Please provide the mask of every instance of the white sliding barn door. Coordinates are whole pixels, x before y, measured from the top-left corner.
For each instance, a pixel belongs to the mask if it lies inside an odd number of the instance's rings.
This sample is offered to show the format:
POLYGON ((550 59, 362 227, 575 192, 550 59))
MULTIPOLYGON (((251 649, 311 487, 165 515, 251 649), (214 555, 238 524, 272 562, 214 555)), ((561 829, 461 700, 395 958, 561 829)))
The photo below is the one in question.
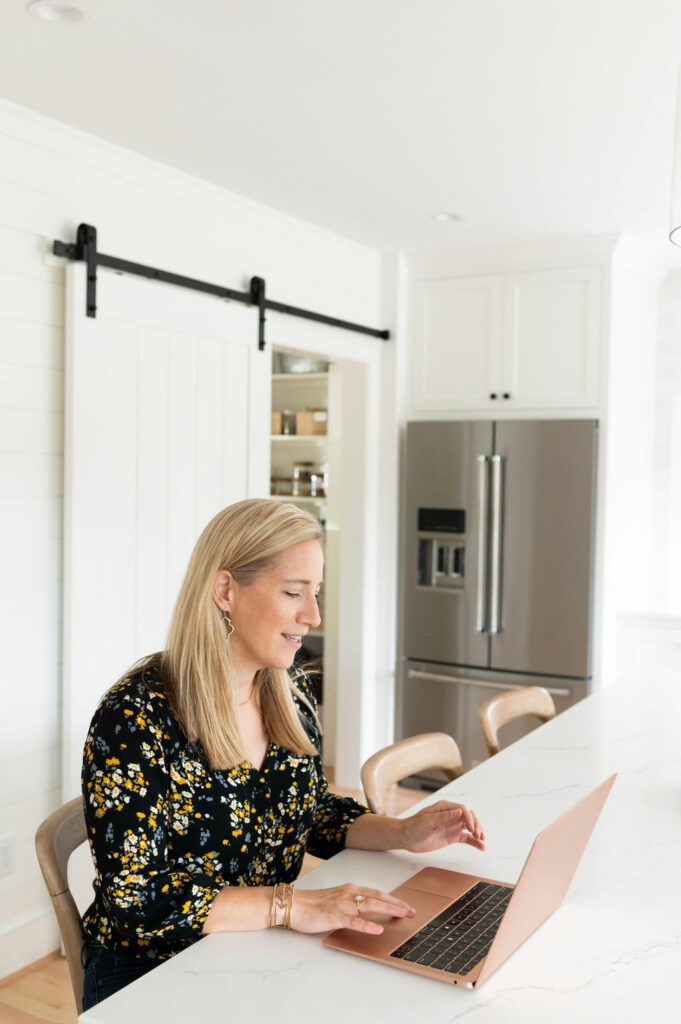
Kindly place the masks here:
POLYGON ((98 269, 97 318, 85 316, 85 265, 77 264, 67 267, 66 434, 63 696, 63 795, 65 800, 79 793, 82 749, 89 722, 101 695, 136 659, 164 647, 170 615, 193 546, 204 525, 221 508, 246 496, 267 494, 267 442, 269 394, 269 354, 257 351, 257 319, 253 309, 175 287, 98 269))

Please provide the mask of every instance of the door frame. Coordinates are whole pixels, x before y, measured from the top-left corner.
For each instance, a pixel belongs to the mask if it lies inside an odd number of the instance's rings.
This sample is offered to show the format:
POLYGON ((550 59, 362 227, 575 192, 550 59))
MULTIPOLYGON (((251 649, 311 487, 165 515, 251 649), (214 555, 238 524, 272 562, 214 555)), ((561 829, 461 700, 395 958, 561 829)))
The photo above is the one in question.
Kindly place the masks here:
MULTIPOLYGON (((341 461, 341 489, 335 511, 338 517, 338 546, 331 556, 338 567, 338 644, 331 651, 331 690, 335 689, 335 705, 326 721, 327 731, 336 735, 326 737, 325 756, 332 754, 337 785, 357 787, 361 763, 376 749, 381 730, 378 722, 377 681, 382 670, 380 663, 379 581, 381 576, 379 532, 380 419, 382 351, 386 342, 357 336, 330 326, 299 321, 274 312, 268 315, 268 361, 273 347, 326 359, 334 364, 334 374, 341 377, 340 398, 344 428, 341 461)), ((271 382, 262 399, 262 421, 269 424, 271 402, 271 382)), ((263 463, 269 466, 269 437, 263 445, 263 463)))

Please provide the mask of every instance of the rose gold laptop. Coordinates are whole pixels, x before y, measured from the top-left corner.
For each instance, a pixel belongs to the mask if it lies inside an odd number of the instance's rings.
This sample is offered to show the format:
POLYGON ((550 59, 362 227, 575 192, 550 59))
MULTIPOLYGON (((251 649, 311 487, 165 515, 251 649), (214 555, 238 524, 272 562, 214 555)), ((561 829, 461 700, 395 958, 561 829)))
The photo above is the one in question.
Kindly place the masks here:
POLYGON ((393 894, 410 904, 416 911, 416 917, 408 919, 375 918, 385 925, 381 935, 368 935, 345 929, 332 932, 323 944, 439 980, 471 988, 481 985, 532 933, 558 906, 563 899, 615 779, 613 775, 537 835, 516 886, 449 870, 429 868, 420 871, 394 890, 393 894))

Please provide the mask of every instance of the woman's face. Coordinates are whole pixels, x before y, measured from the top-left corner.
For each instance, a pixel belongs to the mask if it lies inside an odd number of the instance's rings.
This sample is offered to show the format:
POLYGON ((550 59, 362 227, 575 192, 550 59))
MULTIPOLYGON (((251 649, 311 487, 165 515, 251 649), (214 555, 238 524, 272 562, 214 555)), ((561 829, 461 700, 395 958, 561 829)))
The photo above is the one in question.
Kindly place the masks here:
POLYGON ((239 584, 226 570, 219 572, 215 581, 214 598, 218 606, 226 610, 234 627, 229 643, 240 681, 248 680, 260 669, 266 667, 281 669, 290 668, 307 632, 321 622, 316 600, 323 578, 323 555, 320 542, 313 540, 295 545, 283 552, 274 567, 248 585, 239 584))

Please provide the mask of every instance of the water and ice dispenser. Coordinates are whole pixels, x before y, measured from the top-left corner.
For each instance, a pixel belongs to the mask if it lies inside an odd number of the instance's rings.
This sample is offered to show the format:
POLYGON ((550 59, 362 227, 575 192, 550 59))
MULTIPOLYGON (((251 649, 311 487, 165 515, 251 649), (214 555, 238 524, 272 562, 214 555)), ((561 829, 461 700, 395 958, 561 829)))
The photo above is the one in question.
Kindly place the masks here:
POLYGON ((417 574, 418 586, 433 588, 459 588, 463 586, 465 574, 465 550, 466 512, 462 509, 442 509, 418 508, 418 567, 417 574))

